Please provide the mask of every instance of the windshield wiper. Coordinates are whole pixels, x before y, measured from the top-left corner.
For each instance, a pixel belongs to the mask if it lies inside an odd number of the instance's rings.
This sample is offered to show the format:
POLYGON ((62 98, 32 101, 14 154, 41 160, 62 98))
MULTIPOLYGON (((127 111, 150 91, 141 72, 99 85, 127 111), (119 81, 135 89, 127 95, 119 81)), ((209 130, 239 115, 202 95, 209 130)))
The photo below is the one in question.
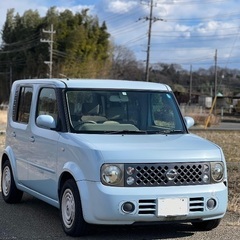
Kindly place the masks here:
POLYGON ((184 133, 184 131, 182 130, 164 129, 166 130, 147 130, 149 131, 141 130, 125 130, 107 131, 79 131, 79 133, 96 134, 127 134, 132 135, 137 134, 135 135, 148 134, 160 134, 164 135, 171 134, 177 134, 184 133))
POLYGON ((107 131, 104 133, 109 134, 145 134, 149 133, 147 131, 139 130, 121 130, 117 131, 107 131))
POLYGON ((164 134, 162 135, 171 134, 175 134, 184 133, 184 132, 183 130, 169 129, 165 129, 163 130, 164 129, 160 130, 148 131, 149 134, 164 134))
POLYGON ((166 134, 173 134, 184 133, 184 131, 183 130, 173 129, 167 129, 169 130, 164 130, 163 133, 166 134))

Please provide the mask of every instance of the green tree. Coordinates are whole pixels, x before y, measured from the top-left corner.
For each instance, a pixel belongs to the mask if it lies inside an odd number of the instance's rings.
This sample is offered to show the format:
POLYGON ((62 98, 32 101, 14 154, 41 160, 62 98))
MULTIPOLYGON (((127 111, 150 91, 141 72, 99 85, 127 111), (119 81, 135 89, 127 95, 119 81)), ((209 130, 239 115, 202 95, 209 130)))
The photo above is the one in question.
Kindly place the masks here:
POLYGON ((107 27, 104 21, 100 26, 98 19, 88 14, 88 9, 83 10, 75 14, 69 10, 61 12, 57 11, 56 7, 50 7, 45 17, 40 17, 38 11, 28 10, 21 16, 12 9, 8 10, 5 23, 2 32, 2 37, 3 43, 0 49, 0 72, 6 72, 6 74, 0 76, 0 83, 9 82, 9 86, 15 79, 30 78, 40 78, 47 77, 48 67, 44 62, 49 60, 49 44, 39 39, 50 40, 50 35, 42 30, 49 30, 52 24, 55 30, 53 49, 53 77, 59 77, 60 73, 71 77, 84 77, 88 78, 107 77, 111 66, 109 51, 110 46, 109 41, 110 34, 107 31, 107 27))

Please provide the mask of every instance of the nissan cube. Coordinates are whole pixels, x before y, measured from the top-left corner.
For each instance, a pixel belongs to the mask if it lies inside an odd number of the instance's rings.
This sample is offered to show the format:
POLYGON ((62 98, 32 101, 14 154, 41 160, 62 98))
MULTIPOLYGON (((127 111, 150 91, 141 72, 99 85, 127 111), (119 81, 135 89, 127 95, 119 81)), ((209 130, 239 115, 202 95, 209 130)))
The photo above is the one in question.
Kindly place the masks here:
POLYGON ((63 229, 69 236, 79 236, 87 234, 90 224, 121 225, 128 225, 142 223, 191 222, 196 229, 210 230, 218 226, 226 212, 228 199, 227 172, 224 156, 221 148, 215 144, 190 133, 188 129, 195 124, 191 117, 183 117, 171 88, 165 84, 134 81, 90 79, 33 79, 15 81, 12 86, 9 105, 5 147, 1 160, 1 178, 2 196, 6 203, 16 203, 22 200, 23 191, 59 208, 63 229))

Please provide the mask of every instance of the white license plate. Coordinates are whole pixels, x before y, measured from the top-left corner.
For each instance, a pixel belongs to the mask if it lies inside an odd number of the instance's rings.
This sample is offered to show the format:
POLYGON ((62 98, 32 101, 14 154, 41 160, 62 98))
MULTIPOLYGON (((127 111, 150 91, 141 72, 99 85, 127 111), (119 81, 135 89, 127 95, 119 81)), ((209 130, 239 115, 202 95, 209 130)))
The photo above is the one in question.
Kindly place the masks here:
POLYGON ((163 217, 172 216, 184 216, 188 214, 188 198, 164 198, 166 199, 159 198, 158 201, 157 216, 165 216, 163 217))

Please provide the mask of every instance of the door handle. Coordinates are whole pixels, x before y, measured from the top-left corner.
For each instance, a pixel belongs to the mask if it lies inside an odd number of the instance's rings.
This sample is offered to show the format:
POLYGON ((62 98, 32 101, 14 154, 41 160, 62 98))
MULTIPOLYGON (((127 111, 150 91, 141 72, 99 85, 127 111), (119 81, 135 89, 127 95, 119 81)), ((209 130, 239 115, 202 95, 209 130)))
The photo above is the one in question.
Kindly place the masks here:
POLYGON ((31 142, 35 142, 35 140, 34 136, 30 136, 32 137, 29 137, 29 139, 31 142))
POLYGON ((12 137, 16 137, 16 132, 12 132, 11 135, 12 137))

